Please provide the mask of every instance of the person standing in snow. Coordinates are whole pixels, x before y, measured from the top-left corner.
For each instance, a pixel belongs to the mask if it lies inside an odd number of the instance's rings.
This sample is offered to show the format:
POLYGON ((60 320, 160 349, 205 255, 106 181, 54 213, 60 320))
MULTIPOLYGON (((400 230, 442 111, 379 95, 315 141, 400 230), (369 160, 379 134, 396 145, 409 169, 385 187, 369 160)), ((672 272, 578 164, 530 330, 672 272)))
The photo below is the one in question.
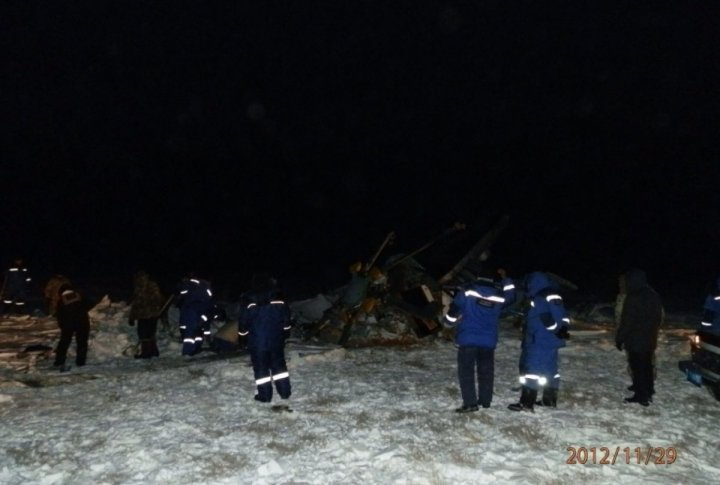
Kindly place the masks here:
POLYGON ((66 370, 65 364, 67 351, 74 335, 76 346, 76 366, 84 366, 86 361, 90 328, 90 322, 88 313, 89 307, 81 295, 68 284, 63 284, 59 290, 59 300, 56 315, 57 321, 61 331, 60 340, 56 349, 56 355, 53 367, 59 367, 61 371, 66 370))
POLYGON ((659 332, 663 317, 663 309, 661 299, 655 290, 649 286, 645 272, 635 268, 626 273, 627 293, 615 339, 618 350, 625 350, 632 375, 634 396, 623 399, 627 403, 638 403, 644 406, 648 406, 654 392, 654 369, 653 360, 659 332))
POLYGON ((22 258, 16 258, 11 266, 6 271, 2 297, 4 310, 6 312, 13 312, 17 314, 23 314, 25 310, 27 291, 31 278, 22 258))
POLYGON ((461 413, 478 411, 479 407, 489 408, 492 400, 494 380, 494 354, 498 339, 498 330, 501 310, 515 301, 515 285, 509 278, 495 278, 491 275, 483 275, 473 282, 461 287, 455 295, 444 320, 445 327, 456 328, 458 375, 463 405, 455 411, 461 413))
POLYGON ((360 310, 361 305, 366 297, 370 281, 368 270, 362 262, 356 262, 348 268, 352 276, 350 281, 346 287, 340 301, 341 305, 339 312, 340 320, 344 323, 338 343, 340 345, 345 346, 349 340, 353 326, 360 310))
POLYGON ((512 411, 533 411, 538 391, 543 390, 541 405, 556 407, 560 380, 558 369, 558 350, 566 345, 565 340, 569 338, 568 328, 569 324, 562 298, 555 290, 553 282, 545 272, 532 272, 527 279, 527 296, 530 300, 530 307, 527 311, 522 346, 520 369, 521 396, 519 402, 507 406, 512 411))
POLYGON ((720 335, 720 277, 718 277, 713 288, 707 295, 703 306, 704 312, 700 323, 698 326, 697 331, 701 331, 708 332, 720 335))
POLYGON ((255 400, 266 403, 271 402, 273 395, 273 383, 282 400, 287 400, 291 394, 291 386, 284 352, 285 336, 290 327, 290 312, 279 291, 275 280, 268 273, 255 273, 252 278, 251 291, 242 298, 242 307, 238 323, 238 333, 240 338, 247 337, 257 390, 255 400))
POLYGON ((134 276, 134 283, 131 304, 128 319, 131 326, 137 325, 137 333, 140 345, 140 352, 134 357, 146 359, 159 356, 156 337, 157 329, 157 322, 165 300, 157 283, 144 271, 140 270, 134 276))
POLYGON ((176 302, 180 310, 179 323, 182 342, 182 355, 193 356, 201 351, 204 338, 204 327, 209 318, 207 314, 213 305, 213 296, 210 282, 196 277, 192 274, 183 279, 178 286, 178 296, 176 302))
MULTIPOLYGON (((620 324, 625 298, 627 295, 627 285, 626 281, 627 277, 627 273, 623 273, 619 276, 618 283, 618 294, 616 299, 615 312, 615 317, 616 331, 620 324)), ((652 361, 653 373, 653 379, 657 378, 656 377, 655 353, 653 353, 652 361)), ((628 376, 632 379, 633 373, 629 363, 626 368, 628 376)), ((628 388, 629 391, 634 391, 634 386, 630 385, 628 388)), ((654 393, 654 387, 651 391, 651 397, 654 393)), ((663 316, 662 320, 664 320, 664 310, 663 312, 663 316)), ((626 359, 627 357, 627 349, 626 352, 626 359)))

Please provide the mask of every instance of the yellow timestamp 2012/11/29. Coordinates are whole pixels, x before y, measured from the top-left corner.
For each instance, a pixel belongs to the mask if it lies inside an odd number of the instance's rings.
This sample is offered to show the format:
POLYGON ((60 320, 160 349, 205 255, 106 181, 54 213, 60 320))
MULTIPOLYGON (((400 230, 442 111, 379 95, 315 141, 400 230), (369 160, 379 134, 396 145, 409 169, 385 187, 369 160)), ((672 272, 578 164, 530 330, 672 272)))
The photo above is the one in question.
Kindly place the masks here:
POLYGON ((639 447, 623 447, 617 446, 613 448, 609 447, 569 447, 565 450, 570 454, 566 460, 566 464, 588 464, 613 465, 623 463, 628 464, 651 465, 649 464, 662 465, 669 465, 675 462, 678 458, 678 454, 675 447, 649 447, 645 448, 639 447))

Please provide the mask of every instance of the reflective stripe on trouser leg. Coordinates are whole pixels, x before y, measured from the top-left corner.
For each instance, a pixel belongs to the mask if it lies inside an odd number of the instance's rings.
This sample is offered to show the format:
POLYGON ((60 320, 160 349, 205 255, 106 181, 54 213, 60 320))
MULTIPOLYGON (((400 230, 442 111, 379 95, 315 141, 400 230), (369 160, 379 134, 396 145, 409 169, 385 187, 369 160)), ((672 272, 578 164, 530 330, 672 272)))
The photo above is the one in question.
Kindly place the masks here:
POLYGON ((186 325, 186 329, 183 335, 183 340, 182 355, 194 355, 199 351, 202 345, 202 332, 199 323, 191 323, 186 325))
POLYGON ((194 352, 195 346, 195 342, 194 338, 190 337, 185 337, 183 340, 182 352, 181 350, 182 355, 192 355, 194 352))
POLYGON ((561 377, 559 373, 557 373, 549 379, 548 387, 555 389, 559 389, 560 381, 560 377, 561 377))
POLYGON ((270 353, 266 351, 261 351, 253 350, 251 353, 251 357, 257 390, 257 396, 262 401, 271 401, 273 393, 272 376, 270 366, 270 353))
POLYGON ((256 380, 257 395, 261 401, 270 401, 272 397, 272 376, 261 378, 256 380))
POLYGON ((541 388, 546 385, 548 381, 546 377, 538 375, 532 374, 524 374, 526 375, 521 375, 519 380, 522 385, 531 389, 537 390, 541 388))
POLYGON ((195 353, 199 352, 202 348, 203 341, 203 337, 202 334, 195 336, 194 349, 194 353, 195 353))
POLYGON ((283 349, 272 352, 270 360, 272 374, 276 389, 281 398, 286 399, 290 397, 291 393, 291 386, 283 349))

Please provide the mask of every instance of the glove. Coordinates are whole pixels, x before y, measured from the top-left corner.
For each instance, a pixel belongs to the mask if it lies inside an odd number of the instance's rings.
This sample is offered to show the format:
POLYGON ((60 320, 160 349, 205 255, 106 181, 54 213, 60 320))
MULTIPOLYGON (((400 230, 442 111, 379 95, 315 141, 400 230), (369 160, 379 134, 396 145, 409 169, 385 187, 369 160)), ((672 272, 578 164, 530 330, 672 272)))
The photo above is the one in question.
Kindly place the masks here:
POLYGON ((129 317, 128 323, 130 326, 134 326, 135 324, 135 320, 130 318, 129 317))
POLYGON ((570 339, 570 335, 568 331, 567 327, 563 327, 555 334, 558 338, 563 339, 570 339))
POLYGON ((623 345, 622 342, 618 341, 616 341, 616 348, 620 351, 624 350, 623 349, 623 345))

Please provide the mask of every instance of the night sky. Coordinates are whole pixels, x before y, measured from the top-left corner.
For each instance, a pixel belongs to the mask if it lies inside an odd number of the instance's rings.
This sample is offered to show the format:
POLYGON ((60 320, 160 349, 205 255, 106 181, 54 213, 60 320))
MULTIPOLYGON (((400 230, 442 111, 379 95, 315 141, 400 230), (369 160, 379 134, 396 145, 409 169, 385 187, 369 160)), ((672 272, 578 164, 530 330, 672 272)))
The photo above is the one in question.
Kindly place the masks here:
POLYGON ((458 221, 468 227, 418 258, 442 274, 503 214, 510 215, 510 224, 493 248, 492 263, 507 267, 511 276, 538 269, 553 270, 589 290, 614 291, 617 273, 639 265, 664 295, 687 293, 701 305, 705 285, 720 272, 719 38, 716 29, 720 3, 694 1, 630 6, 613 2, 403 1, 202 2, 176 1, 6 1, 1 8, 2 204, 0 255, 6 265, 18 253, 38 272, 126 279, 141 265, 171 281, 193 268, 222 283, 246 279, 253 270, 266 268, 288 281, 332 286, 344 280, 349 263, 370 257, 390 229, 398 234, 392 251, 409 252, 458 221))

